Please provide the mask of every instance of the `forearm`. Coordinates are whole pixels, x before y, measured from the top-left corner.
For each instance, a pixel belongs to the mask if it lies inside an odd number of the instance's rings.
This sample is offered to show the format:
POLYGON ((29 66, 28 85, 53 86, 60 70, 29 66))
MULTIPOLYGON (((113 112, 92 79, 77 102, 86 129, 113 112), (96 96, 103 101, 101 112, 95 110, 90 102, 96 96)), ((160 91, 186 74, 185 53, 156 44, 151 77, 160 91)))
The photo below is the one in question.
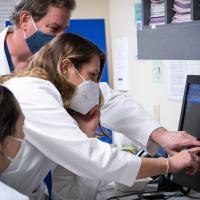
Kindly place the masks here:
POLYGON ((141 166, 139 172, 137 176, 137 179, 141 178, 152 177, 150 176, 155 176, 159 175, 164 174, 168 171, 168 163, 167 159, 148 158, 141 158, 141 166))
POLYGON ((156 129, 151 133, 150 138, 151 140, 162 147, 163 141, 161 140, 163 140, 161 136, 163 136, 166 132, 167 130, 165 128, 161 127, 156 129))

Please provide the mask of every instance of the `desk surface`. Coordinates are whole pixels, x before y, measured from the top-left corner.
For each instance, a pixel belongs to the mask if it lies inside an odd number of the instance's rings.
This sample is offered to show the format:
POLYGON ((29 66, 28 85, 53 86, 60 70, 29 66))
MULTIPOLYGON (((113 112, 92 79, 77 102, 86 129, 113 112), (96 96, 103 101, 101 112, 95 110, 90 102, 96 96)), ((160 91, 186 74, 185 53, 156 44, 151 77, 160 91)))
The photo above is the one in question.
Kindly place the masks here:
MULTIPOLYGON (((139 199, 138 194, 134 194, 134 192, 122 192, 117 190, 116 186, 112 185, 114 186, 108 186, 108 187, 103 189, 103 190, 99 192, 97 200, 133 200, 139 199)), ((192 198, 184 196, 178 196, 178 194, 182 194, 181 193, 177 191, 178 192, 159 192, 165 195, 165 198, 163 199, 176 200, 188 200, 195 199, 193 198, 192 198), (176 195, 177 194, 177 197, 176 195), (169 197, 171 198, 168 198, 169 197)), ((196 199, 200 199, 200 193, 194 192, 196 191, 192 191, 187 195, 195 198, 196 199)), ((146 189, 144 190, 147 192, 151 191, 155 191, 157 190, 157 186, 155 185, 148 185, 146 189)))

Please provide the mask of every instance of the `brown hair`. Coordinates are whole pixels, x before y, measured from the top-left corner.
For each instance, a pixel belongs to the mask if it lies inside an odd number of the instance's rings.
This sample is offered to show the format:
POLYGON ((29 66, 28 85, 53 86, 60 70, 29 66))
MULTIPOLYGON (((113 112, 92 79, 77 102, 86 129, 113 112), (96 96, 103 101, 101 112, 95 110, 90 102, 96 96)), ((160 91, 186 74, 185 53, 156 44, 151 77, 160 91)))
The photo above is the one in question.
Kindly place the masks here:
POLYGON ((61 62, 65 59, 69 59, 73 63, 77 70, 80 70, 83 64, 88 63, 96 54, 100 60, 100 73, 98 78, 98 82, 100 80, 101 74, 103 70, 105 59, 105 55, 98 47, 88 40, 75 34, 69 33, 65 33, 56 37, 50 42, 39 50, 32 58, 28 66, 27 70, 21 72, 17 72, 7 76, 0 78, 0 82, 3 82, 15 76, 31 76, 40 78, 48 80, 53 83, 59 91, 62 97, 66 109, 67 108, 70 100, 76 90, 76 86, 75 86, 69 82, 66 76, 62 74, 60 70, 60 66, 61 62))
POLYGON ((14 11, 12 14, 10 18, 14 23, 14 24, 18 25, 19 23, 19 13, 22 11, 28 11, 31 15, 32 16, 34 21, 36 22, 38 21, 48 13, 48 10, 49 6, 58 7, 64 7, 68 9, 72 10, 75 8, 76 4, 75 5, 75 0, 19 0, 17 4, 16 3, 14 11))
POLYGON ((16 123, 20 116, 20 112, 18 103, 11 91, 5 87, 0 85, 0 125, 0 143, 4 141, 7 136, 14 135, 15 133, 15 129, 16 123))

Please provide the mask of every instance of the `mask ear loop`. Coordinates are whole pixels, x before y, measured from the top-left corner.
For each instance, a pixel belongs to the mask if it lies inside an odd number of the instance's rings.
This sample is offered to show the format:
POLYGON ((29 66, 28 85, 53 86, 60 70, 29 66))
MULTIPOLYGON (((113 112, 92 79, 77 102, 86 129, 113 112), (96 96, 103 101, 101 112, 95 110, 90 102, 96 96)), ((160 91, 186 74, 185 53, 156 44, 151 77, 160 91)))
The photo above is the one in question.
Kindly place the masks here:
POLYGON ((76 68, 74 65, 73 66, 75 70, 83 81, 87 81, 85 79, 76 68))
POLYGON ((38 31, 38 29, 33 19, 31 14, 30 13, 31 19, 31 20, 36 31, 38 31))
POLYGON ((16 137, 10 136, 7 136, 14 140, 18 142, 21 142, 22 144, 23 141, 24 140, 16 137))
MULTIPOLYGON (((73 66, 75 70, 78 74, 80 78, 84 81, 87 81, 85 79, 76 68, 72 62, 70 61, 73 66)), ((66 60, 70 60, 67 58, 65 59, 63 59, 62 62, 66 60)))
MULTIPOLYGON (((0 148, 0 152, 2 152, 5 157, 11 162, 12 162, 14 158, 12 158, 6 154, 6 153, 2 151, 1 146, 0 148)), ((8 135, 10 136, 7 136, 14 140, 18 142, 23 143, 24 139, 22 139, 8 135)))
POLYGON ((11 163, 13 159, 14 158, 12 158, 5 153, 0 146, 0 151, 11 163))
MULTIPOLYGON (((33 19, 31 14, 30 13, 31 20, 36 31, 38 31, 38 29, 33 19)), ((24 38, 26 41, 27 37, 24 30, 23 31, 24 38)), ((19 14, 23 11, 20 11, 16 14, 19 15, 21 15, 19 14)))
POLYGON ((14 158, 12 158, 6 154, 2 151, 3 155, 11 162, 12 162, 14 158))
POLYGON ((23 31, 24 38, 26 41, 27 37, 24 30, 23 31))

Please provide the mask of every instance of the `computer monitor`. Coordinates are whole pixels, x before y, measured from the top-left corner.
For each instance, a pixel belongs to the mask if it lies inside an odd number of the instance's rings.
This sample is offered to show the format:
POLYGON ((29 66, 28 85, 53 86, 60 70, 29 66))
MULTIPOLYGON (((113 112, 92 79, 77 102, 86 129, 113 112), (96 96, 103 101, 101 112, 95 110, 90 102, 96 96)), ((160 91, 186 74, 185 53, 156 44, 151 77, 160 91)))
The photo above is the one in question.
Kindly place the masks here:
MULTIPOLYGON (((200 139, 200 76, 196 75, 188 75, 187 77, 184 94, 179 124, 179 128, 177 128, 181 131, 187 131, 199 139, 200 139)), ((197 191, 200 192, 200 172, 192 176, 187 175, 183 172, 174 174, 172 179, 173 181, 174 182, 189 189, 192 189, 197 191)))

